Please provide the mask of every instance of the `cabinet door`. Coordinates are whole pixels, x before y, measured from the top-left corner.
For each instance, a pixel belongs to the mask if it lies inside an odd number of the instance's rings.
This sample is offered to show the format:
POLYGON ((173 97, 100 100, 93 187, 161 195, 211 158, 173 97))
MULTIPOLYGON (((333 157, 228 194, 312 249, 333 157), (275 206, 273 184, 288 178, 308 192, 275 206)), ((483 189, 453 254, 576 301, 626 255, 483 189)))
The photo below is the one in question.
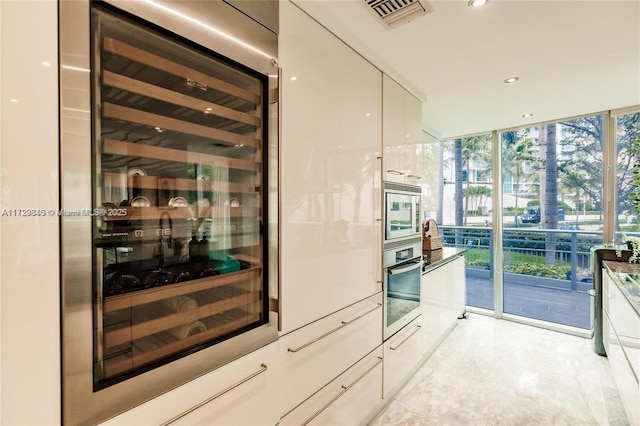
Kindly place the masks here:
POLYGON ((374 261, 380 256, 379 225, 379 177, 381 142, 381 72, 288 1, 281 2, 280 62, 283 69, 282 92, 281 231, 281 264, 286 265, 281 274, 281 308, 282 331, 289 332, 380 291, 382 287, 374 273, 374 261))
POLYGON ((615 330, 617 336, 630 366, 634 372, 635 377, 640 377, 640 317, 633 307, 615 284, 609 287, 607 312, 615 330))
POLYGON ((348 370, 332 381, 285 416, 280 422, 281 426, 306 424, 315 425, 352 425, 367 424, 378 408, 382 400, 382 388, 383 370, 382 359, 383 353, 381 345, 348 370))
POLYGON ((161 424, 171 421, 176 425, 276 425, 281 414, 279 402, 278 387, 280 373, 277 361, 276 343, 272 343, 214 371, 160 396, 104 423, 106 425, 138 425, 161 424))
POLYGON ((401 86, 386 75, 383 75, 383 144, 384 148, 383 161, 383 176, 385 180, 403 183, 405 180, 405 153, 406 149, 405 120, 404 113, 406 92, 401 86))
POLYGON ((373 349, 382 343, 382 292, 376 295, 284 336, 279 340, 280 354, 283 366, 281 405, 285 413, 292 409, 340 374, 373 349))
POLYGON ((422 280, 421 296, 422 306, 422 322, 423 348, 425 353, 429 353, 433 351, 438 343, 442 340, 446 332, 452 325, 452 318, 450 306, 449 290, 448 289, 450 280, 444 267, 440 267, 430 271, 423 275, 422 280))
POLYGON ((423 275, 421 292, 423 325, 423 345, 425 353, 432 352, 439 343, 454 326, 458 317, 465 311, 466 290, 464 270, 464 256, 459 257, 423 275))
POLYGON ((608 333, 603 336, 605 347, 611 370, 617 386, 630 423, 634 425, 640 424, 640 406, 638 402, 640 399, 640 386, 626 355, 624 346, 616 332, 614 319, 610 317, 606 311, 603 317, 604 329, 608 333))
POLYGON ((421 331, 422 323, 422 318, 418 317, 384 343, 384 366, 383 397, 386 398, 395 392, 406 380, 413 369, 417 367, 419 362, 422 358, 422 335, 421 331))
POLYGON ((405 142, 404 157, 404 166, 406 183, 415 184, 422 184, 425 172, 419 169, 419 157, 423 141, 422 124, 422 103, 409 92, 404 91, 404 138, 405 142))
POLYGON ((456 317, 456 318, 466 311, 466 286, 465 263, 464 256, 459 256, 458 258, 450 262, 451 276, 453 292, 452 299, 452 305, 453 313, 456 317))

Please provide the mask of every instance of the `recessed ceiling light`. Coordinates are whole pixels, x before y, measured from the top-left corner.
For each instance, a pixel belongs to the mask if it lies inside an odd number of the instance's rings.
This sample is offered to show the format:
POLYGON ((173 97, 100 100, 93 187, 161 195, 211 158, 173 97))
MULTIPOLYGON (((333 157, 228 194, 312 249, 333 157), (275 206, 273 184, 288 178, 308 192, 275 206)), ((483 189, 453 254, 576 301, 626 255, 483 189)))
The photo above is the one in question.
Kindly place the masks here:
POLYGON ((365 115, 366 117, 370 117, 371 115, 371 113, 366 113, 365 115))
POLYGON ((290 76, 290 81, 296 81, 297 79, 297 77, 296 76, 292 76, 291 78, 290 76))
POLYGON ((10 102, 15 103, 19 102, 18 101, 16 98, 12 98, 11 97, 10 102))
POLYGON ((468 2, 469 7, 480 7, 484 5, 489 1, 487 0, 469 0, 469 4, 468 2))
POLYGON ((509 83, 514 83, 519 80, 519 77, 515 76, 513 76, 504 80, 504 83, 511 84, 509 83))
POLYGON ((527 113, 522 115, 523 118, 527 118, 533 116, 533 114, 531 113, 527 113))
POLYGON ((42 65, 45 67, 51 67, 51 64, 50 63, 45 61, 46 62, 42 62, 42 65))

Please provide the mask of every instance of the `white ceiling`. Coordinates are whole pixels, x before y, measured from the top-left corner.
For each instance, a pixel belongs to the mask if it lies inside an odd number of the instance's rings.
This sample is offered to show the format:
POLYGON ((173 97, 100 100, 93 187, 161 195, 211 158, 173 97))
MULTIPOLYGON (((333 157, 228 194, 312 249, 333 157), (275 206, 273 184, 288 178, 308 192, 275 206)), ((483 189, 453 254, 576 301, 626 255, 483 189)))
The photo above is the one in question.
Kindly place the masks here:
POLYGON ((429 2, 436 11, 389 31, 368 9, 365 0, 292 0, 300 7, 383 71, 390 75, 423 101, 423 125, 425 130, 438 137, 460 136, 636 105, 640 105, 640 1, 491 0, 486 6, 478 9, 467 7, 467 0, 433 0, 429 2), (521 78, 517 83, 508 85, 502 82, 513 74, 521 78), (531 118, 522 118, 524 113, 533 113, 531 118))

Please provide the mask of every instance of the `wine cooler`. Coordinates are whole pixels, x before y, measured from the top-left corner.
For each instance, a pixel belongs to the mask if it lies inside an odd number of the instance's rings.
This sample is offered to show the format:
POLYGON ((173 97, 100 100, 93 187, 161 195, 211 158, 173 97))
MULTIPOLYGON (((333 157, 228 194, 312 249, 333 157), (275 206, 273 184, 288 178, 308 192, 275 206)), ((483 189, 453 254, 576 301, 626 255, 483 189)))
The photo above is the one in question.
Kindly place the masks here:
POLYGON ((224 1, 141 2, 121 1, 100 2, 64 1, 60 3, 61 69, 62 208, 66 212, 62 219, 63 282, 63 420, 67 423, 96 423, 143 402, 277 339, 277 309, 270 310, 277 298, 277 35, 224 1))

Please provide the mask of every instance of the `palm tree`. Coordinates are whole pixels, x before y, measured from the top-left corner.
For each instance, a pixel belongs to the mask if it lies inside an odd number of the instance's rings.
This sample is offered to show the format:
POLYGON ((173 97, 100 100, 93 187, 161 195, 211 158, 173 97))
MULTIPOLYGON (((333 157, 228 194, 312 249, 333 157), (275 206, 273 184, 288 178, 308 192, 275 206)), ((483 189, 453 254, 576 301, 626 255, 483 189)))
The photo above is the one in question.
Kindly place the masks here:
MULTIPOLYGON (((455 211, 455 226, 463 226, 463 204, 462 181, 462 167, 463 163, 462 148, 462 139, 455 139, 454 144, 455 179, 455 189, 454 193, 455 211)), ((456 229, 456 247, 462 244, 462 229, 456 229)))
POLYGON ((535 171, 528 171, 526 166, 531 164, 537 158, 533 151, 533 139, 527 138, 523 132, 506 132, 503 136, 503 173, 512 177, 515 183, 515 205, 514 218, 515 226, 518 227, 518 195, 520 183, 522 179, 532 175, 535 171))
MULTIPOLYGON (((544 168, 544 185, 541 194, 541 229, 557 229, 558 225, 558 206, 557 202, 558 194, 558 177, 557 154, 556 124, 552 123, 541 127, 540 132, 540 139, 541 151, 542 156, 541 160, 544 168)), ((556 234, 552 233, 545 233, 545 243, 546 263, 550 265, 555 264, 556 239, 556 234)), ((543 176, 541 172, 541 181, 543 176)))
MULTIPOLYGON (((470 193, 471 175, 471 161, 476 158, 481 159, 486 156, 487 151, 490 141, 490 135, 471 137, 462 139, 461 154, 464 160, 464 164, 466 167, 467 176, 466 185, 466 192, 470 193)), ((468 225, 467 224, 469 208, 469 197, 464 197, 464 211, 463 215, 464 219, 464 226, 468 225)))

